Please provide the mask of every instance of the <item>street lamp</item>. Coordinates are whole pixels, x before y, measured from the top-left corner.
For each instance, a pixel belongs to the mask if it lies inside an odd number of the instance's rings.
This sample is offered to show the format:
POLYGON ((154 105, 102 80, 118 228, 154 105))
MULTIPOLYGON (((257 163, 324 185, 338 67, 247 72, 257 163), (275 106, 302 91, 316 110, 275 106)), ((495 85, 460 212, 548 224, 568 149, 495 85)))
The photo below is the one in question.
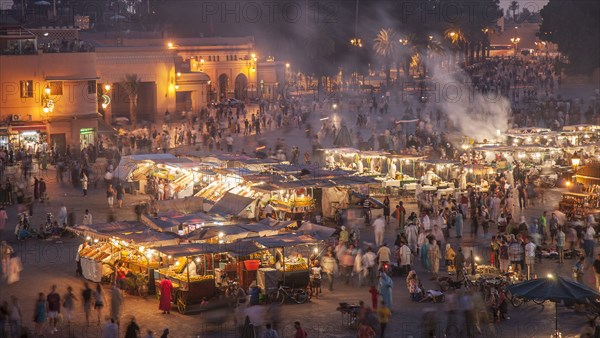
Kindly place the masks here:
POLYGON ((510 39, 511 43, 514 44, 514 54, 515 58, 517 56, 518 44, 520 42, 520 38, 518 37, 514 37, 510 39))
POLYGON ((105 84, 104 87, 105 91, 107 91, 107 92, 111 90, 111 85, 109 84, 105 84))

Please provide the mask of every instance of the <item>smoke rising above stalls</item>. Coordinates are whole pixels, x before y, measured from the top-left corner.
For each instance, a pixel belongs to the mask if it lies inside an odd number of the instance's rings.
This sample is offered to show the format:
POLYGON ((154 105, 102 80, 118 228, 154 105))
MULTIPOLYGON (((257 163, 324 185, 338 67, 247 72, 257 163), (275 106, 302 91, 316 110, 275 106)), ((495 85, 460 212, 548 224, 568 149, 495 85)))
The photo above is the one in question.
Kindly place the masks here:
POLYGON ((508 129, 511 112, 510 100, 496 92, 482 93, 472 88, 470 77, 462 69, 452 73, 432 66, 432 78, 438 94, 436 101, 437 108, 445 114, 452 123, 454 127, 464 135, 472 138, 478 141, 499 139, 498 130, 504 132, 508 129))

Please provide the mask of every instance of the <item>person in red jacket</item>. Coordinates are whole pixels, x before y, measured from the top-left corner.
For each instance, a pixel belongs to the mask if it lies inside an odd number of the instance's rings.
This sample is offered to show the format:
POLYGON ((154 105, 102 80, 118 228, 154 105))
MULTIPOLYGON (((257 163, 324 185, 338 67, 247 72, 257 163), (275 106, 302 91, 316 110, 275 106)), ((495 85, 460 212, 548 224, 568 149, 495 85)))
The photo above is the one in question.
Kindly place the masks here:
POLYGON ((371 286, 369 290, 370 295, 371 294, 372 307, 375 311, 377 309, 378 301, 378 297, 379 293, 376 287, 375 286, 371 286))
POLYGON ((295 321, 294 324, 295 330, 296 328, 295 338, 307 338, 307 334, 305 330, 301 327, 301 325, 299 321, 295 321))

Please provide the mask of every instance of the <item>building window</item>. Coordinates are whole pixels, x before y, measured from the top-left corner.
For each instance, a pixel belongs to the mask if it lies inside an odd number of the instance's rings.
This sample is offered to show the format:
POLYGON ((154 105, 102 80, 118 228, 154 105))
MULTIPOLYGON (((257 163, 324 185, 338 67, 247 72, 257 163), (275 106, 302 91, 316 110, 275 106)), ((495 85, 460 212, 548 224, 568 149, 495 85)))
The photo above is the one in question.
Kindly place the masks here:
POLYGON ((212 56, 208 56, 208 61, 212 61, 212 56))
POLYGON ((238 61, 237 55, 234 55, 235 62, 236 61, 238 61))
POLYGON ((87 93, 90 94, 94 94, 97 92, 97 88, 96 81, 94 80, 90 80, 88 81, 87 82, 87 93))
POLYGON ((33 93, 34 89, 33 80, 26 80, 24 81, 20 81, 20 88, 21 98, 29 98, 33 97, 33 93))
POLYGON ((216 59, 217 57, 217 61, 220 61, 220 58, 217 54, 216 59))
POLYGON ((58 81, 54 82, 50 82, 49 86, 51 91, 50 94, 55 96, 59 95, 63 95, 63 82, 61 81, 58 81))

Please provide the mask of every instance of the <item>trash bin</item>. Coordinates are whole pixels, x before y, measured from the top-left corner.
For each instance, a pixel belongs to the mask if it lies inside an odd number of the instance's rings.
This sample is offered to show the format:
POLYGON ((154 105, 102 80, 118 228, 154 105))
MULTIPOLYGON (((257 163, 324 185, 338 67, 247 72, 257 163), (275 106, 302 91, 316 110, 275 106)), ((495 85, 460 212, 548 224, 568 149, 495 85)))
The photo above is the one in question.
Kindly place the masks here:
POLYGON ((250 301, 250 305, 258 305, 259 303, 260 288, 256 287, 252 287, 249 289, 250 301))

